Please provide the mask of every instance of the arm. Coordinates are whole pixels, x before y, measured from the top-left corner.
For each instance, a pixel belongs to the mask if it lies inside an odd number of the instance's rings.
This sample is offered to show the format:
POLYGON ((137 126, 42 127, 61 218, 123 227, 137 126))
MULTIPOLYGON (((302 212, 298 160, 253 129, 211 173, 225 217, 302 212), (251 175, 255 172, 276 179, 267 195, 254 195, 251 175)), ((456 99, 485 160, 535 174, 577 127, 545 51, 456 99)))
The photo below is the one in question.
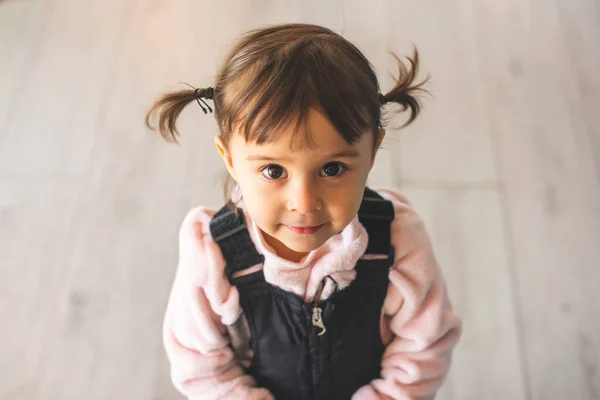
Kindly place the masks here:
POLYGON ((208 231, 208 223, 213 214, 203 209, 196 209, 191 211, 185 219, 180 232, 180 256, 176 275, 169 299, 163 325, 163 342, 171 367, 171 378, 176 388, 190 400, 229 399, 273 399, 267 390, 255 387, 254 379, 245 373, 237 361, 224 324, 232 324, 241 314, 237 291, 230 287, 223 274, 224 262, 218 247, 212 240, 208 231))
POLYGON ((452 352, 460 336, 461 322, 452 309, 441 272, 435 258, 429 238, 422 222, 405 198, 392 192, 378 191, 385 197, 394 202, 396 216, 392 226, 392 243, 396 251, 394 266, 390 272, 390 282, 383 310, 382 335, 388 343, 382 361, 382 370, 380 378, 361 388, 353 395, 353 400, 390 399, 413 400, 430 400, 435 398, 436 393, 444 381, 450 366, 452 352))

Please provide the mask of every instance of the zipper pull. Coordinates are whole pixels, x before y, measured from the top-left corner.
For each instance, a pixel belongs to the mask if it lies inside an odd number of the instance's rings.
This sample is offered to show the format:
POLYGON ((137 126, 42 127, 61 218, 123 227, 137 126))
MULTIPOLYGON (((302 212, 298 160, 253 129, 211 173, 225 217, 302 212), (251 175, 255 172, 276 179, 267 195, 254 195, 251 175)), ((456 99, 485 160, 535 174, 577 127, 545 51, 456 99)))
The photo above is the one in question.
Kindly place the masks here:
POLYGON ((312 310, 312 317, 313 331, 316 332, 316 328, 318 328, 322 330, 316 335, 321 336, 326 333, 326 329, 323 323, 322 316, 322 310, 319 306, 314 306, 312 310))

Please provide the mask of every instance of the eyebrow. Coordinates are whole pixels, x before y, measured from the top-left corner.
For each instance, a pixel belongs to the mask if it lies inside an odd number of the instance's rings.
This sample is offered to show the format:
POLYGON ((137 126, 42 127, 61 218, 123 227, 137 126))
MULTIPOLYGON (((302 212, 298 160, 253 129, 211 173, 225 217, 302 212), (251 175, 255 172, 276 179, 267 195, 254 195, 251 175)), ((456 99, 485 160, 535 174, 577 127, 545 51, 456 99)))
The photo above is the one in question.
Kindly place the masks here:
MULTIPOLYGON (((326 158, 359 158, 359 153, 355 150, 344 150, 346 151, 341 151, 327 156, 326 158)), ((284 161, 288 159, 287 157, 280 158, 274 157, 260 156, 249 156, 245 159, 250 160, 273 161, 284 161)))

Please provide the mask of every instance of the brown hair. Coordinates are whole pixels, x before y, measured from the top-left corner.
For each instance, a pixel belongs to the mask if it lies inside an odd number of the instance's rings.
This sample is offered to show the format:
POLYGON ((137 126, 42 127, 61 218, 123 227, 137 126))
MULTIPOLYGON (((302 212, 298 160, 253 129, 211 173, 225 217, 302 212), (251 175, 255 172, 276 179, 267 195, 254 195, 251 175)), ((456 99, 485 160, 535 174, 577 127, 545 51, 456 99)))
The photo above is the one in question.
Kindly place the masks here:
MULTIPOLYGON (((408 110, 410 114, 404 126, 410 124, 419 115, 420 105, 416 93, 424 90, 421 86, 426 82, 414 83, 419 67, 418 51, 414 49, 412 57, 406 57, 410 66, 405 65, 395 54, 399 69, 395 86, 385 95, 380 94, 378 81, 371 65, 359 49, 341 36, 324 27, 307 24, 282 24, 250 31, 235 45, 226 58, 214 84, 213 98, 215 115, 226 148, 235 129, 248 141, 260 144, 276 140, 287 125, 295 120, 294 136, 306 121, 310 107, 321 109, 348 144, 356 143, 364 133, 373 132, 375 143, 377 133, 385 124, 382 112, 382 104, 390 102, 399 104, 402 112, 408 110)), ((190 88, 168 93, 156 101, 146 116, 146 125, 151 129, 157 129, 167 141, 176 142, 179 134, 176 125, 176 120, 186 105, 207 94, 207 89, 190 88), (158 124, 155 128, 150 121, 158 115, 158 124)))

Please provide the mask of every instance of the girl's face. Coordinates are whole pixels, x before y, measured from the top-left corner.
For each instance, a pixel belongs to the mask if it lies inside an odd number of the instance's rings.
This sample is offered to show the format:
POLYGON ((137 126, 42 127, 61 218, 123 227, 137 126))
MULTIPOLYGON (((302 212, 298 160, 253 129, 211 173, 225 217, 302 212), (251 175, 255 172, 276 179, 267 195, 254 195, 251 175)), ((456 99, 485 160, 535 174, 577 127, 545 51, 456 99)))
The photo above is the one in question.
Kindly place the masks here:
MULTIPOLYGON (((291 148, 293 125, 276 142, 259 145, 246 142, 242 135, 233 133, 227 152, 220 137, 216 137, 216 145, 229 171, 241 190, 246 210, 263 234, 266 242, 283 258, 297 262, 309 252, 321 246, 331 237, 342 231, 356 215, 360 206, 368 174, 373 165, 375 153, 372 134, 365 134, 355 145, 348 144, 324 115, 311 108, 306 126, 307 132, 298 132, 299 136, 310 134, 313 144, 291 148)), ((376 148, 385 134, 383 129, 379 134, 376 148)))

